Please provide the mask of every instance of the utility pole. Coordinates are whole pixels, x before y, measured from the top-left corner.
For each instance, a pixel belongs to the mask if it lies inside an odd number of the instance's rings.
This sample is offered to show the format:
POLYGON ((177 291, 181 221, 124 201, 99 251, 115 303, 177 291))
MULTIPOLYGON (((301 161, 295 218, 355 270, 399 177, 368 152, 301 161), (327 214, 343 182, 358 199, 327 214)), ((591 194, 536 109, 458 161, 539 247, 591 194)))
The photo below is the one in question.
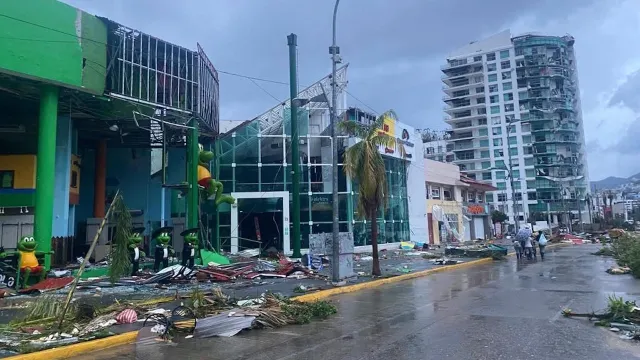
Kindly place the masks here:
POLYGON ((580 229, 581 233, 584 232, 584 224, 582 218, 582 201, 579 195, 577 198, 578 208, 578 212, 580 225, 580 229))
POLYGON ((336 43, 336 23, 338 7, 340 0, 336 0, 333 13, 332 40, 332 45, 329 49, 332 61, 332 76, 331 87, 332 91, 331 112, 331 119, 330 123, 331 128, 332 148, 332 210, 333 214, 332 241, 332 279, 335 283, 340 281, 340 273, 339 258, 340 254, 339 237, 339 207, 338 184, 338 152, 337 123, 337 81, 336 79, 337 65, 340 61, 340 50, 336 43))
POLYGON ((510 183, 512 195, 512 201, 514 217, 515 228, 516 234, 519 230, 519 223, 518 214, 516 213, 518 204, 515 195, 514 181, 513 176, 513 172, 512 157, 508 140, 511 128, 514 126, 513 121, 508 124, 507 129, 507 143, 509 167, 509 173, 510 183))
POLYGON ((290 89, 290 113, 292 172, 292 208, 290 212, 293 225, 291 233, 293 252, 292 258, 301 258, 300 215, 300 171, 298 117, 298 104, 296 100, 298 94, 297 87, 297 35, 293 33, 287 36, 289 51, 290 89))

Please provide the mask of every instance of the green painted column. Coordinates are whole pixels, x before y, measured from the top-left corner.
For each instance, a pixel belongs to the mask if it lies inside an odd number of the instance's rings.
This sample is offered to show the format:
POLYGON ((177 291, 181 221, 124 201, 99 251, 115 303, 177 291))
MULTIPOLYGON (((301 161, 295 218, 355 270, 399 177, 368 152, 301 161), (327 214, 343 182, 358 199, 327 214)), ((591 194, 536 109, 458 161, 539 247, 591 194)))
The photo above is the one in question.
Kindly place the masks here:
POLYGON ((188 228, 194 228, 198 227, 199 205, 198 173, 199 146, 198 139, 198 123, 196 119, 193 119, 192 122, 187 139, 187 180, 189 187, 187 202, 187 222, 188 228))
POLYGON ((292 258, 302 258, 301 249, 300 214, 300 160, 299 153, 298 106, 295 100, 298 96, 297 85, 297 35, 293 33, 287 36, 289 51, 290 87, 290 97, 291 101, 290 116, 291 135, 292 181, 292 205, 290 211, 292 223, 291 242, 293 253, 292 258))
MULTIPOLYGON (((41 90, 38 135, 38 144, 36 174, 35 211, 34 222, 34 236, 37 242, 37 251, 46 252, 51 252, 52 225, 53 219, 54 191, 55 167, 56 139, 58 100, 58 88, 50 85, 45 85, 41 90)), ((48 253, 45 257, 45 268, 49 271, 51 264, 51 258, 48 253)))
MULTIPOLYGON (((215 238, 213 242, 216 251, 221 251, 220 226, 220 217, 219 206, 216 206, 215 213, 216 220, 215 225, 216 223, 215 230, 215 238)), ((217 137, 214 144, 215 154, 214 160, 215 166, 215 179, 219 181, 220 177, 220 160, 219 155, 221 152, 219 137, 217 137)))

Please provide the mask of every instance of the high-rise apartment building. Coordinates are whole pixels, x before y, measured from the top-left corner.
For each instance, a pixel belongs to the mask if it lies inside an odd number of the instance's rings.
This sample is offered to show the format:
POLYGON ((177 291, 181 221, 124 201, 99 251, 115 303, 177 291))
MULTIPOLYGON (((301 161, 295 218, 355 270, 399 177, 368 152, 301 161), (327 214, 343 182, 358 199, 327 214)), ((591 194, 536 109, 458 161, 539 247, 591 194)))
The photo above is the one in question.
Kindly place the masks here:
POLYGON ((512 37, 508 30, 486 39, 468 44, 452 53, 442 67, 445 97, 445 120, 451 127, 446 157, 459 166, 470 178, 493 184, 499 190, 487 194, 487 201, 509 216, 510 221, 546 220, 550 214, 553 220, 567 224, 580 213, 586 221, 584 198, 588 191, 588 176, 573 36, 556 37, 530 34, 512 37))

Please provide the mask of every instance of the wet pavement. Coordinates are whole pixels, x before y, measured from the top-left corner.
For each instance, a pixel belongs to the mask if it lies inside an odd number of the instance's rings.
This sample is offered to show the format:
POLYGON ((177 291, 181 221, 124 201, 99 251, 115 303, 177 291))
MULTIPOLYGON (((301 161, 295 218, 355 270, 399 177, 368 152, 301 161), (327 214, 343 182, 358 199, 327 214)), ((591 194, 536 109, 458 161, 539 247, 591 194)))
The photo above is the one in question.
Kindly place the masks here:
POLYGON ((627 299, 640 299, 640 282, 627 275, 609 275, 604 272, 613 263, 612 259, 590 255, 599 245, 580 245, 554 249, 548 252, 546 261, 518 264, 515 259, 470 267, 353 293, 332 297, 338 308, 338 314, 328 320, 301 326, 292 326, 278 329, 249 331, 232 337, 201 340, 188 339, 174 345, 129 345, 76 358, 72 360, 133 359, 307 359, 506 359, 627 359, 640 358, 640 343, 619 339, 616 334, 594 326, 586 320, 562 318, 561 310, 567 306, 577 312, 597 311, 606 307, 607 296, 614 293, 627 299))

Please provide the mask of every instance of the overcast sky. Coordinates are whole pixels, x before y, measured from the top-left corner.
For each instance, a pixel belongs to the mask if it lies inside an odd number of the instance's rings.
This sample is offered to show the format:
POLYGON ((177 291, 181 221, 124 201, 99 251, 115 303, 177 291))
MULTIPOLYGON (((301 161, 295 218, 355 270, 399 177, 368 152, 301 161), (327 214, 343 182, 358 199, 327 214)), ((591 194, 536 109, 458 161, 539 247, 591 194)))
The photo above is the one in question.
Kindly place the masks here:
MULTIPOLYGON (((348 91, 361 101, 349 97, 349 105, 373 109, 378 112, 395 108, 400 120, 419 128, 445 129, 448 125, 443 122, 440 68, 449 52, 471 41, 511 28, 512 34, 534 31, 555 35, 572 34, 575 38, 591 180, 598 180, 608 176, 628 176, 640 172, 640 45, 640 0, 341 0, 338 18, 338 40, 344 60, 350 63, 348 91)), ((71 5, 192 49, 200 42, 218 70, 288 82, 288 57, 286 35, 292 32, 298 35, 300 84, 309 84, 328 74, 331 66, 328 51, 331 39, 332 0, 63 0, 71 5)), ((221 74, 221 118, 227 120, 251 119, 275 105, 275 100, 247 79, 221 74)), ((261 82, 260 86, 281 101, 288 97, 288 86, 261 82)))

